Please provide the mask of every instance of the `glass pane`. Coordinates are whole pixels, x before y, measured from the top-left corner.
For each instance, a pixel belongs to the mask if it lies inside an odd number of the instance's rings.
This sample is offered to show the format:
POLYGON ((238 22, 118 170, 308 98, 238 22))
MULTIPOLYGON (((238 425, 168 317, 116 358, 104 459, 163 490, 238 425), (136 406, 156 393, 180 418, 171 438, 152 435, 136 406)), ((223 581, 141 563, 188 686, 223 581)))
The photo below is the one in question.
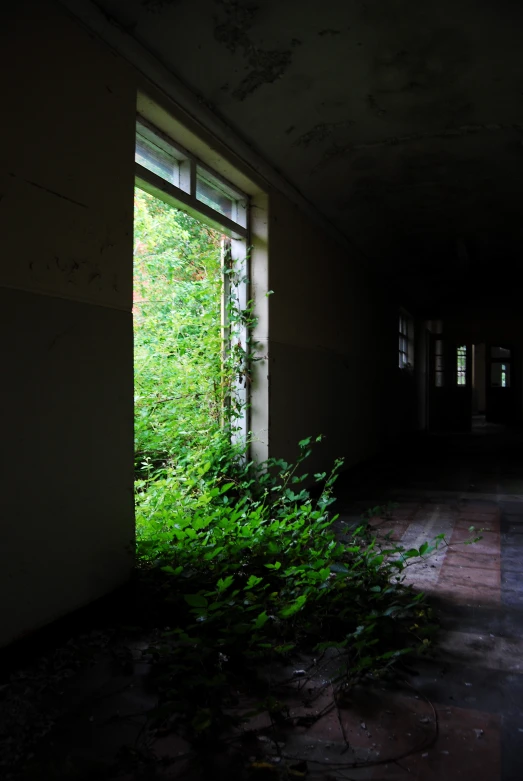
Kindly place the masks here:
POLYGON ((511 357, 511 353, 510 349, 505 348, 501 347, 491 347, 491 358, 505 358, 509 359, 511 357))
POLYGON ((435 354, 434 358, 435 378, 435 383, 436 387, 443 387, 443 378, 444 376, 443 371, 444 367, 443 362, 443 341, 439 339, 435 340, 434 347, 435 354))
POLYGON ((160 148, 147 139, 137 136, 136 142, 135 161, 148 170, 154 173, 175 186, 179 186, 179 164, 177 159, 166 151, 160 148))
POLYGON ((510 363, 505 364, 498 362, 493 362, 491 365, 491 387, 510 387, 510 363))
POLYGON ((457 385, 466 385, 466 346, 461 346, 457 348, 457 385))
POLYGON ((196 196, 199 201, 207 205, 230 219, 235 220, 235 199, 225 191, 225 186, 220 183, 209 174, 203 173, 199 170, 197 174, 196 191, 196 196))

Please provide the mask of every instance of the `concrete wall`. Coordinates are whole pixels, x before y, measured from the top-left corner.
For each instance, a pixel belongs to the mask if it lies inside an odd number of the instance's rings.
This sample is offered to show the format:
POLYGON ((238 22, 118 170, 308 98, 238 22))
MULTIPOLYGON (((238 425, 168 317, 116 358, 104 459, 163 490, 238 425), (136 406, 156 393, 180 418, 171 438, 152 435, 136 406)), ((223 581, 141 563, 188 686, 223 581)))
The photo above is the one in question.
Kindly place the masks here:
POLYGON ((2 337, 2 378, 0 400, 2 441, 0 473, 2 480, 0 559, 0 592, 2 596, 0 646, 115 588, 128 577, 131 561, 128 548, 133 536, 132 321, 132 219, 135 89, 127 67, 95 42, 51 2, 21 1, 3 16, 1 62, 3 106, 0 151, 0 317, 2 337))

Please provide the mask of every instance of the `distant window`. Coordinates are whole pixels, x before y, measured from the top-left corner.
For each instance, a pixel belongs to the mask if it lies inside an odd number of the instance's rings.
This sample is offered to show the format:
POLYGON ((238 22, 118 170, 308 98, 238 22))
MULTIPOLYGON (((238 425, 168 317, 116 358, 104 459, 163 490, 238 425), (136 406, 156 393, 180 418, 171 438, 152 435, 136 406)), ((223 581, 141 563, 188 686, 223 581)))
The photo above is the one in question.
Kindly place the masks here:
POLYGON ((492 346, 490 349, 491 358, 490 381, 491 387, 500 388, 511 388, 511 349, 499 346, 492 346))
POLYGON ((466 372, 467 354, 467 350, 466 346, 459 346, 457 349, 457 385, 462 386, 466 385, 466 372))
POLYGON ((511 384, 511 380, 510 363, 492 362, 491 367, 491 387, 506 388, 510 388, 511 384))
POLYGON ((436 339, 434 344, 435 372, 435 383, 436 387, 443 387, 444 383, 443 356, 443 341, 440 339, 436 339))
POLYGON ((400 313, 399 318, 399 357, 398 364, 400 369, 412 368, 414 359, 413 330, 413 319, 404 313, 400 313))

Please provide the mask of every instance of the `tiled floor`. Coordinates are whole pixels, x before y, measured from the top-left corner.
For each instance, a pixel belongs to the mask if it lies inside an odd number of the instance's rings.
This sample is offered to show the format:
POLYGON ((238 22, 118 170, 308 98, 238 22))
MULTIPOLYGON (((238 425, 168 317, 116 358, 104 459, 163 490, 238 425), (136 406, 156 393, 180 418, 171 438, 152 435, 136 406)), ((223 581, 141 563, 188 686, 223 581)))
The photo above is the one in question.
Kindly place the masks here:
MULTIPOLYGON (((406 683, 394 687, 382 685, 353 690, 348 699, 312 726, 287 730, 278 748, 282 771, 258 768, 251 778, 366 779, 394 781, 421 780, 522 781, 523 771, 523 447, 519 435, 486 430, 467 436, 435 437, 413 442, 411 448, 395 452, 340 479, 338 507, 341 525, 357 521, 361 511, 389 499, 398 503, 391 519, 379 522, 381 531, 391 531, 393 538, 411 547, 444 533, 450 545, 409 570, 409 581, 431 595, 443 626, 437 654, 415 664, 406 683), (471 525, 481 530, 481 541, 468 546, 471 525)), ((38 766, 52 767, 54 775, 26 775, 24 779, 104 779, 104 763, 112 761, 122 746, 127 746, 127 759, 119 763, 118 781, 180 777, 185 767, 183 760, 138 771, 134 750, 142 730, 145 712, 155 704, 154 693, 147 689, 148 666, 140 661, 140 648, 136 645, 134 661, 118 654, 114 641, 101 635, 91 643, 94 663, 80 674, 65 676, 59 705, 51 697, 41 705, 48 712, 51 730, 37 750, 38 766)), ((154 742, 155 755, 177 760, 188 748, 181 739, 167 735, 154 742)), ((216 757, 199 778, 237 778, 227 758, 216 757)), ((302 705, 290 696, 289 707, 298 716, 302 705)), ((325 705, 332 693, 325 690, 325 705)), ((322 708, 321 697, 314 706, 322 708)))
POLYGON ((486 430, 469 435, 429 438, 398 459, 382 459, 357 480, 349 477, 342 483, 340 505, 350 521, 358 509, 391 499, 399 503, 389 527, 396 530, 395 538, 412 547, 443 532, 451 544, 424 564, 415 564, 409 572, 409 580, 429 594, 438 606, 442 628, 438 655, 415 665, 417 674, 410 677, 410 683, 433 704, 438 716, 439 735, 433 746, 394 765, 383 766, 370 777, 351 770, 350 778, 434 779, 438 778, 513 781, 523 778, 523 449, 518 434, 486 430), (472 545, 464 544, 477 533, 483 538, 472 545))

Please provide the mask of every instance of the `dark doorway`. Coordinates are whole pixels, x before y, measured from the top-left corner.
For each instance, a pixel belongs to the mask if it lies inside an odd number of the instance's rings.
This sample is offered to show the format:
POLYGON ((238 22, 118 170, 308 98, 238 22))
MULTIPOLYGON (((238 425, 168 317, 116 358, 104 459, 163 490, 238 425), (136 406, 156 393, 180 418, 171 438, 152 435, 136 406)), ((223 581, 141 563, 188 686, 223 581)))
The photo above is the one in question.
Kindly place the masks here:
POLYGON ((462 432, 471 430, 473 397, 472 392, 472 345, 445 337, 441 334, 431 333, 430 338, 429 365, 429 432, 462 432))
POLYGON ((487 345, 486 352, 486 420, 490 423, 510 424, 514 422, 515 412, 512 365, 513 361, 513 349, 507 345, 487 345))

